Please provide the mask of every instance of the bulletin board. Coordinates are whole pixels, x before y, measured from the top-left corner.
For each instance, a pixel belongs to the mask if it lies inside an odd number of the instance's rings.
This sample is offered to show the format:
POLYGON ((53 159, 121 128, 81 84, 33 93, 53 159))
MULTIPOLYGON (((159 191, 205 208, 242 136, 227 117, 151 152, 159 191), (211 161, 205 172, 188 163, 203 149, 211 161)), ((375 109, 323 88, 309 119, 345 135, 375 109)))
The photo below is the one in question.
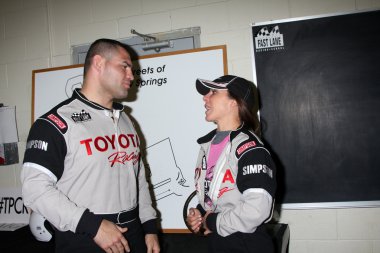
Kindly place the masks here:
MULTIPOLYGON (((197 93, 195 86, 196 78, 210 79, 212 80, 227 73, 227 54, 225 46, 211 47, 145 56, 133 61, 135 77, 127 98, 121 102, 127 106, 127 112, 136 123, 136 127, 140 135, 146 166, 151 172, 150 179, 153 187, 155 203, 159 212, 164 232, 188 232, 182 217, 182 209, 187 198, 195 189, 193 180, 195 165, 199 149, 196 139, 215 128, 214 124, 205 121, 205 110, 202 96, 197 93)), ((32 117, 33 121, 55 105, 71 96, 73 89, 81 87, 83 78, 83 64, 58 68, 45 69, 33 71, 33 93, 32 98, 33 104, 32 117)))
POLYGON ((254 76, 260 95, 260 118, 263 131, 263 137, 275 158, 278 169, 278 180, 277 203, 282 204, 284 208, 315 208, 380 206, 380 144, 378 130, 380 126, 380 28, 380 10, 367 11, 300 18, 259 23, 252 25, 252 37, 254 76))

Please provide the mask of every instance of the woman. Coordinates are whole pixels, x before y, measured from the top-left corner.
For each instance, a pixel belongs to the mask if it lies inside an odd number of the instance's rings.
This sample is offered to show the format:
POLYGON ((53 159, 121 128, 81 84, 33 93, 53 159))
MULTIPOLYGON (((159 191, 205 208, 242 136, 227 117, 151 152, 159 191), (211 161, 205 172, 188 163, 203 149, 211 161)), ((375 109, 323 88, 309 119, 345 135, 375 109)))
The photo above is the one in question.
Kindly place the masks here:
POLYGON ((272 215, 276 185, 275 175, 276 175, 275 165, 269 152, 255 133, 258 127, 255 115, 252 111, 254 104, 254 97, 252 83, 242 78, 230 75, 226 75, 211 81, 197 79, 196 88, 203 97, 206 110, 206 121, 215 123, 218 128, 197 140, 201 147, 195 172, 195 185, 199 202, 196 208, 190 208, 186 221, 194 233, 201 233, 208 236, 208 249, 210 253, 236 252, 274 252, 271 238, 266 232, 264 224, 270 220, 272 215))

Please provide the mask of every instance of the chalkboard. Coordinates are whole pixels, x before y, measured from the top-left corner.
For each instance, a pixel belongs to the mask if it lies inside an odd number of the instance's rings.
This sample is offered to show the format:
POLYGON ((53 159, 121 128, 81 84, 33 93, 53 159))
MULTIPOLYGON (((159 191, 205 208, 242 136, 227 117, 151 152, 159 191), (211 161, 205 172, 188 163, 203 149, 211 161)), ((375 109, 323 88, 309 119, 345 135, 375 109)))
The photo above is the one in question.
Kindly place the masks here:
MULTIPOLYGON (((128 108, 128 113, 133 119, 139 133, 146 167, 151 173, 150 180, 152 184, 155 202, 160 215, 162 229, 166 232, 188 232, 182 217, 182 208, 187 198, 195 189, 193 180, 195 164, 199 149, 196 139, 215 128, 214 124, 205 122, 205 111, 202 96, 198 94, 195 88, 195 82, 196 78, 214 79, 227 73, 226 46, 216 46, 212 47, 159 54, 152 56, 143 56, 133 62, 134 66, 135 79, 132 85, 127 99, 123 102, 128 108)), ((57 68, 37 70, 33 71, 33 120, 61 101, 70 97, 74 88, 81 87, 83 78, 83 65, 76 65, 57 68)))
POLYGON ((260 97, 260 118, 263 130, 263 137, 274 154, 278 168, 279 188, 277 194, 277 202, 288 208, 365 206, 380 206, 380 144, 378 131, 380 124, 380 10, 371 11, 340 14, 267 22, 252 25, 252 37, 254 74, 260 97))

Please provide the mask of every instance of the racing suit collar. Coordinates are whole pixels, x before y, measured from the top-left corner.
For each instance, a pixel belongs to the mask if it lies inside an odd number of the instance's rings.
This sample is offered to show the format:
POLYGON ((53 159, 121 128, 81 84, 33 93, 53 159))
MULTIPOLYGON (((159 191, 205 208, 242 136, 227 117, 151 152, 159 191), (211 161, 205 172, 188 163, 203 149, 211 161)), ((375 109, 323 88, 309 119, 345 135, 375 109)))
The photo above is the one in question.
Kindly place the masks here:
MULTIPOLYGON (((89 106, 95 109, 100 110, 108 110, 109 112, 109 109, 102 106, 96 103, 89 100, 80 92, 81 90, 82 89, 78 88, 74 90, 72 97, 73 98, 77 99, 89 106)), ((120 110, 120 111, 124 109, 124 105, 120 103, 114 101, 112 106, 114 110, 120 110)))
MULTIPOLYGON (((211 141, 214 136, 215 136, 217 129, 215 129, 213 130, 207 134, 201 137, 197 140, 197 143, 200 144, 206 143, 211 141)), ((244 123, 244 121, 236 130, 232 130, 230 134, 230 141, 232 141, 238 134, 241 130, 245 128, 244 123)))

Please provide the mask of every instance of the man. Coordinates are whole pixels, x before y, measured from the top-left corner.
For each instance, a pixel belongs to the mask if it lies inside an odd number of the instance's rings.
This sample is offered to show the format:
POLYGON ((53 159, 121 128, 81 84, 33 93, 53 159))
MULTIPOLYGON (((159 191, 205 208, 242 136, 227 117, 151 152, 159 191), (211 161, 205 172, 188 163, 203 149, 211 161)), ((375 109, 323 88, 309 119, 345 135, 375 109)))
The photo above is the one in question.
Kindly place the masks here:
POLYGON ((157 234, 156 213, 153 207, 145 175, 145 170, 140 155, 139 138, 129 118, 123 111, 123 105, 113 100, 126 98, 133 78, 131 58, 124 45, 115 40, 99 39, 92 44, 87 54, 84 66, 84 77, 82 89, 75 90, 71 98, 61 103, 36 120, 29 133, 21 176, 24 204, 44 216, 55 228, 56 252, 117 252, 156 253, 160 251, 157 234))

